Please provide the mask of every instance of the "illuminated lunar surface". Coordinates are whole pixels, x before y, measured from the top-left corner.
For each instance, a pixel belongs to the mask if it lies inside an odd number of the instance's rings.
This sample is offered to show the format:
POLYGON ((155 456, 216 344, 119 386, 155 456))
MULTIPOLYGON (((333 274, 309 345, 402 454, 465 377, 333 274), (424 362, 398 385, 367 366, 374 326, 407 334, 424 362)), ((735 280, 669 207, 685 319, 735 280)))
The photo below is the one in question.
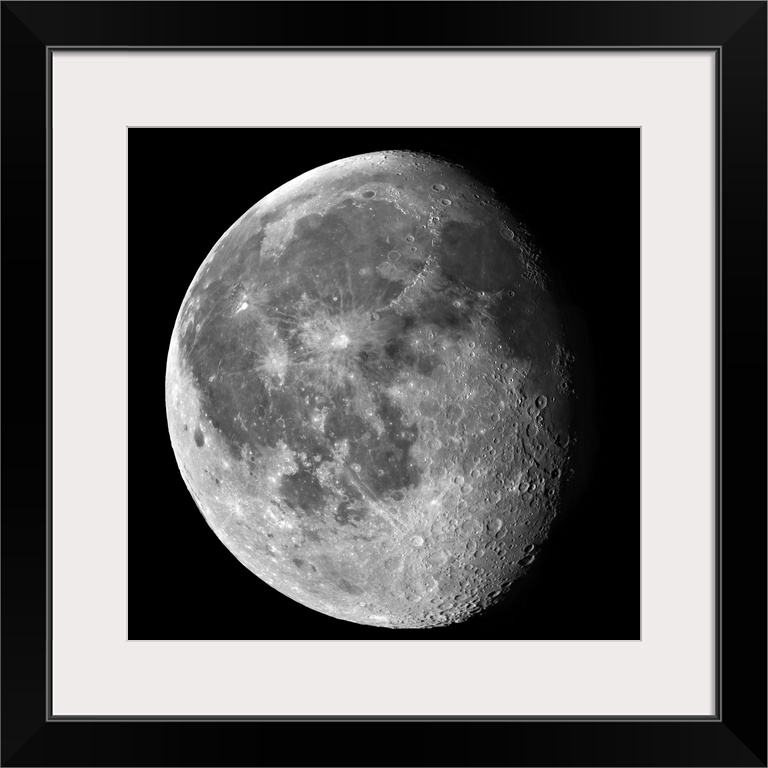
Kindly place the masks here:
POLYGON ((166 370, 166 404, 170 436, 183 479, 212 530, 239 561, 270 586, 310 608, 346 621, 391 628, 435 627, 463 621, 498 602, 535 557, 560 506, 569 448, 570 360, 556 308, 532 239, 495 195, 458 166, 422 153, 389 151, 351 157, 306 172, 260 200, 225 233, 202 264, 186 294, 172 334, 166 370))

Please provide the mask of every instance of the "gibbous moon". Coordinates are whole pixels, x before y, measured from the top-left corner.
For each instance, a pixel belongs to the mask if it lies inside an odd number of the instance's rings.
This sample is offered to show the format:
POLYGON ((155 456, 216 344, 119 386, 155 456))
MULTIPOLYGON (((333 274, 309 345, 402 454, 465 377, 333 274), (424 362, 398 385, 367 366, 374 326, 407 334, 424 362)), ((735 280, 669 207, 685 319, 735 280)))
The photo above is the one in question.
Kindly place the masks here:
POLYGON ((435 627, 463 621, 497 603, 538 554, 561 503, 561 484, 569 463, 570 358, 556 307, 533 239, 493 192, 457 165, 420 152, 388 151, 349 157, 308 171, 265 196, 235 222, 203 261, 183 300, 170 341, 166 374, 166 406, 171 443, 184 481, 213 532, 245 567, 283 594, 319 612, 351 622, 393 628, 435 627))

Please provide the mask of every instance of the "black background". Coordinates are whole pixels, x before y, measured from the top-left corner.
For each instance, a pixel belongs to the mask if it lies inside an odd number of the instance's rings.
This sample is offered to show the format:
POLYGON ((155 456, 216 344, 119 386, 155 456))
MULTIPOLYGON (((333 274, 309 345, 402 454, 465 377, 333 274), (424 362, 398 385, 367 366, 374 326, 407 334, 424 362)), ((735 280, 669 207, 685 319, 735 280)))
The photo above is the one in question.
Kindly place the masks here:
POLYGON ((640 624, 640 129, 135 129, 129 129, 129 639, 389 639, 639 639, 640 624), (358 625, 327 617, 278 593, 244 568, 216 537, 196 507, 177 468, 166 425, 164 394, 165 361, 175 318, 192 277, 216 241, 239 216, 270 191, 311 168, 350 155, 385 149, 427 150, 459 162, 494 188, 535 236, 562 304, 571 348, 576 354, 576 455, 567 511, 557 519, 547 544, 500 610, 451 627, 426 630, 392 630, 358 625))

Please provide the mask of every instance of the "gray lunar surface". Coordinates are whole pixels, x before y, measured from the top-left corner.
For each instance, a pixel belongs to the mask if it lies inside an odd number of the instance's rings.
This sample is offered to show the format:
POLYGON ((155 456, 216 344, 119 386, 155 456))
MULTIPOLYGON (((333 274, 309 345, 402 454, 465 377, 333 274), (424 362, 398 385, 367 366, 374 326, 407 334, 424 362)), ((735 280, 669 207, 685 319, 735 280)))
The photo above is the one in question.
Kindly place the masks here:
POLYGON ((166 407, 171 441, 183 479, 212 530, 241 563, 272 587, 310 608, 346 621, 392 628, 432 627, 463 621, 499 601, 535 557, 561 504, 562 484, 568 463, 571 393, 568 352, 556 307, 532 238, 493 193, 458 166, 426 154, 390 150, 346 158, 304 173, 260 200, 225 233, 201 265, 181 305, 171 339, 166 370, 166 407))

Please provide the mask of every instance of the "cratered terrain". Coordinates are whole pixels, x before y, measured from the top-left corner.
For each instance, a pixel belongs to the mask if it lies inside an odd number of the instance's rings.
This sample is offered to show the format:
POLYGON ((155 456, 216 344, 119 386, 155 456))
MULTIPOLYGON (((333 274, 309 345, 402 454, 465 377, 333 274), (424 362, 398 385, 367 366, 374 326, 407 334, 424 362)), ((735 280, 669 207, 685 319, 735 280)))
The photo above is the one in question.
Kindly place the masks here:
POLYGON ((172 334, 166 368, 166 407, 171 441, 183 479, 212 530, 243 565, 284 595, 325 614, 355 623, 394 628, 434 627, 463 621, 498 602, 536 556, 559 509, 569 460, 570 354, 538 251, 530 234, 495 195, 461 167, 425 153, 390 151, 355 156, 324 165, 293 179, 259 201, 225 233, 201 265, 184 298, 172 334))

